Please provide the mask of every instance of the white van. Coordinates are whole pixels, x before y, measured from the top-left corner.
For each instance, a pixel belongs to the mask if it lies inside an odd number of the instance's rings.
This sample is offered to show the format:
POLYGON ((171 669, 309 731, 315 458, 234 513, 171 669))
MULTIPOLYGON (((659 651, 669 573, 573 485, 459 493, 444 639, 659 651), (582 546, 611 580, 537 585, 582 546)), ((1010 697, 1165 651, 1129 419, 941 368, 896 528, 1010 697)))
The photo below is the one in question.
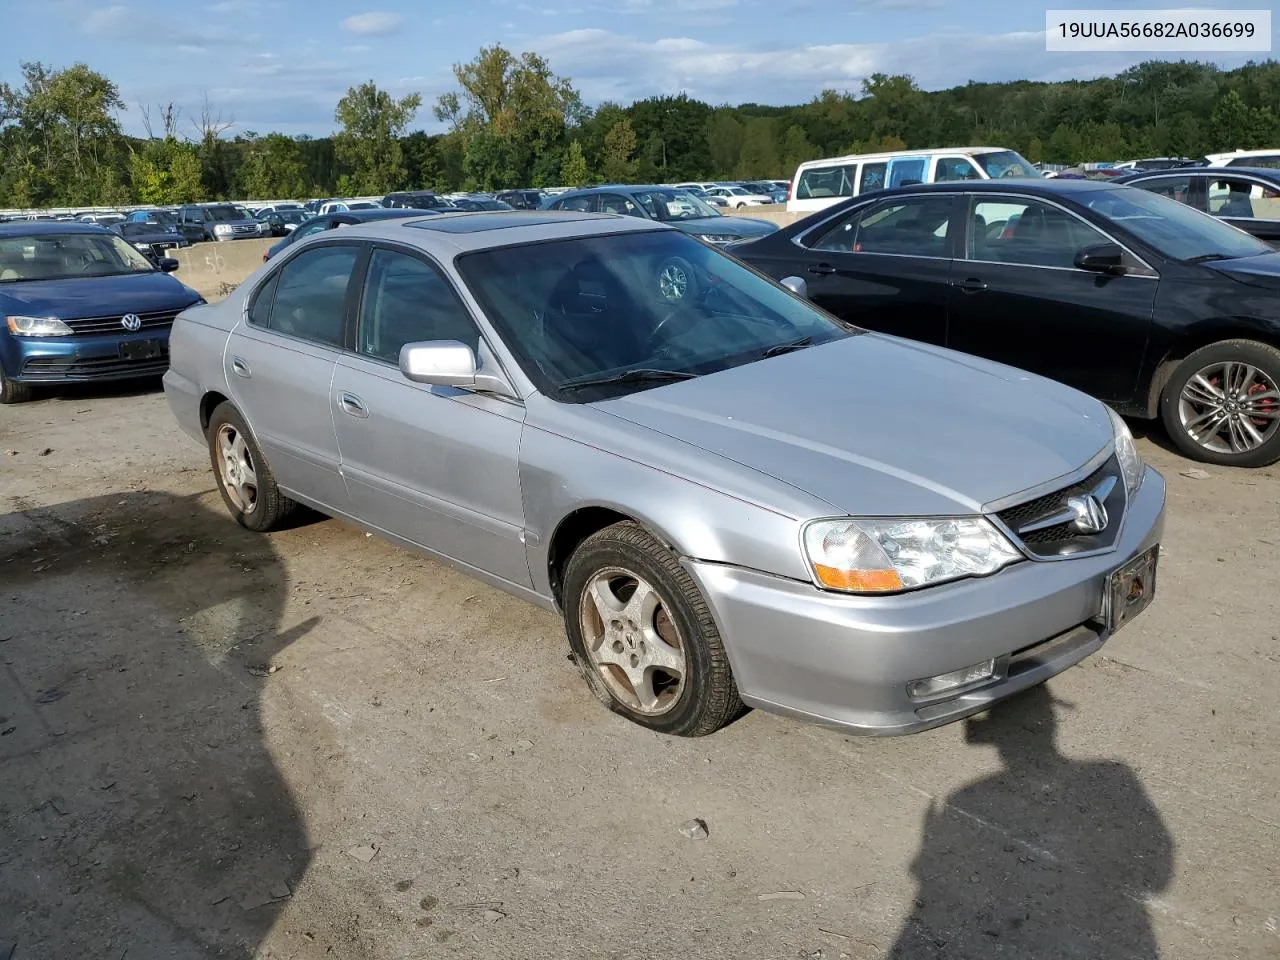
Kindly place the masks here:
POLYGON ((850 156, 805 162, 798 167, 789 192, 786 211, 805 214, 820 210, 844 199, 876 190, 911 184, 971 179, 990 179, 1002 177, 1041 177, 1040 173, 1016 151, 998 147, 979 147, 931 148, 930 149, 850 156))

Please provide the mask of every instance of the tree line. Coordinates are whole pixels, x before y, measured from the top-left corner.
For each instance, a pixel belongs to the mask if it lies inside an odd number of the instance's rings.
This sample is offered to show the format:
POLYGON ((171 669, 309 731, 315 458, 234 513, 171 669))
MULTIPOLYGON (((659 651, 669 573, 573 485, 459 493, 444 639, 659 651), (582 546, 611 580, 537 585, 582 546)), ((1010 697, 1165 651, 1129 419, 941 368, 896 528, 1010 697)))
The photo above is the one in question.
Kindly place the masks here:
POLYGON ((809 103, 794 106, 712 105, 682 94, 588 107, 572 84, 535 53, 514 54, 500 46, 482 48, 474 60, 453 67, 457 87, 429 107, 444 133, 410 130, 423 105, 418 93, 397 98, 369 82, 351 88, 335 107, 336 134, 318 138, 237 130, 206 101, 197 117, 184 117, 175 105, 137 106, 146 136, 124 135, 120 119, 127 109, 114 82, 83 63, 60 69, 40 63, 22 63, 19 83, 0 83, 0 207, 189 203, 204 200, 381 194, 394 189, 478 190, 610 182, 636 182, 789 177, 801 161, 849 153, 978 143, 1016 148, 1033 162, 1074 163, 1148 156, 1198 156, 1222 150, 1280 145, 1280 62, 1270 60, 1225 71, 1201 62, 1149 61, 1109 77, 1086 81, 975 83, 939 91, 922 91, 910 76, 874 74, 856 91, 821 90, 809 103))

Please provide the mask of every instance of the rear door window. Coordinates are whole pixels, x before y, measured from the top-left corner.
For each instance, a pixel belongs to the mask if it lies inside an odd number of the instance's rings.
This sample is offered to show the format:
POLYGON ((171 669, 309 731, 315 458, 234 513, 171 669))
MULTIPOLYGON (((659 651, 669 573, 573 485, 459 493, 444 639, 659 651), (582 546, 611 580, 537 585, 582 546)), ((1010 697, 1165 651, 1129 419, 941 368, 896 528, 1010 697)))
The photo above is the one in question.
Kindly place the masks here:
POLYGON ((359 247, 349 245, 325 245, 308 250, 288 261, 278 273, 267 325, 271 331, 329 346, 340 347, 343 342, 348 287, 358 258, 359 247))
POLYGON ((1141 189, 1164 196, 1182 203, 1192 204, 1192 177, 1185 175, 1172 175, 1143 180, 1132 185, 1141 189))
MULTIPOLYGON (((865 211, 853 229, 845 230, 842 240, 852 253, 870 253, 942 258, 947 257, 951 215, 954 205, 952 196, 910 197, 886 202, 865 211)), ((837 228, 822 241, 834 243, 840 234, 837 228)))

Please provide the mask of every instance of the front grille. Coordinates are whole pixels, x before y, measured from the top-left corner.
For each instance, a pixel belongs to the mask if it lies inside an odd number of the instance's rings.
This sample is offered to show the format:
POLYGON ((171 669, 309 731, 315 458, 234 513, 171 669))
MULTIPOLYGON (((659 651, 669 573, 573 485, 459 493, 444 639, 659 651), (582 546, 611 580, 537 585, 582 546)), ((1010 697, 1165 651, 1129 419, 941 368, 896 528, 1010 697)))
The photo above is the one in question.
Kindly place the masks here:
POLYGON ((124 376, 143 376, 164 374, 168 366, 167 349, 162 357, 142 360, 124 360, 117 356, 79 358, 51 357, 37 357, 26 360, 22 368, 23 380, 86 380, 124 376))
MULTIPOLYGON (((77 319, 64 321, 76 335, 85 335, 126 332, 121 320, 125 313, 111 316, 77 319)), ((172 326, 175 317, 181 311, 175 310, 161 311, 135 314, 143 321, 140 330, 166 329, 172 326)))
POLYGON ((1126 504, 1126 494, 1118 460, 1113 456, 1098 469, 1080 481, 1053 492, 998 512, 997 517, 1032 554, 1045 557, 1064 556, 1082 552, 1109 548, 1114 544, 1120 529, 1126 504), (1109 521, 1103 530, 1095 534, 1081 533, 1070 520, 1031 530, 1024 529, 1040 523, 1066 510, 1068 498, 1086 495, 1099 490, 1109 479, 1113 485, 1102 500, 1109 521))

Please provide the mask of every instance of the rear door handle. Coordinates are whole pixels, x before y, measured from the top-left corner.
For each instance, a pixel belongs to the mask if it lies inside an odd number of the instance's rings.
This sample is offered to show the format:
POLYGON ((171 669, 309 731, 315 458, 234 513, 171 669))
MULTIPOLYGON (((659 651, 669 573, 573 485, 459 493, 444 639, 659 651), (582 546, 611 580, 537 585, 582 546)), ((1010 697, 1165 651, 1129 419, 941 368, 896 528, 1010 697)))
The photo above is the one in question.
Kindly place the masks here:
POLYGON ((970 277, 960 281, 953 281, 953 286, 957 287, 966 293, 979 292, 987 289, 987 283, 977 278, 970 277))
POLYGON ((246 379, 251 377, 251 371, 247 363, 241 357, 232 357, 231 362, 232 371, 238 376, 246 379))
POLYGON ((339 404, 345 413, 358 418, 367 418, 369 415, 368 411, 361 399, 353 394, 344 392, 339 395, 339 404))
POLYGON ((807 272, 816 275, 830 275, 836 273, 836 268, 826 263, 821 263, 809 266, 807 272))

